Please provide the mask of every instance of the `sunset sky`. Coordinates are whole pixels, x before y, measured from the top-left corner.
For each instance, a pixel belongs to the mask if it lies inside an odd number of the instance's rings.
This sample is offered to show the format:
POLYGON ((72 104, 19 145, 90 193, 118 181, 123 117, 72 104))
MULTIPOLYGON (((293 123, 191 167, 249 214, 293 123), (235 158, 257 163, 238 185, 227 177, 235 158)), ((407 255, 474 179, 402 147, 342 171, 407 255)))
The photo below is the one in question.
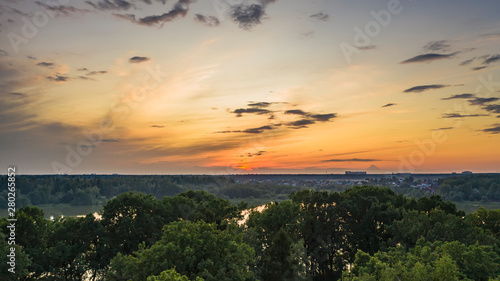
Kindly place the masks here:
POLYGON ((366 170, 370 173, 402 172, 500 172, 500 2, 491 0, 468 1, 396 0, 357 1, 347 0, 56 0, 49 1, 0 0, 0 153, 1 173, 6 173, 8 165, 16 165, 20 174, 88 173, 161 174, 313 173, 342 173, 346 170, 366 170))

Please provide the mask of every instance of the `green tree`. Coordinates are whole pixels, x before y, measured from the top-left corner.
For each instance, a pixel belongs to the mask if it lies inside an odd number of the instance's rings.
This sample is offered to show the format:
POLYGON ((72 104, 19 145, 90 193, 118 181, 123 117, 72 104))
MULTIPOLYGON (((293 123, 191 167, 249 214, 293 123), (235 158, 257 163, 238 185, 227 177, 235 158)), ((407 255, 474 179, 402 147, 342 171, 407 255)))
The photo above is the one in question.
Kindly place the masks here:
MULTIPOLYGON (((170 270, 163 271, 160 275, 155 276, 151 276, 147 278, 147 281, 189 281, 188 277, 184 275, 177 273, 174 269, 170 269, 170 270)), ((203 281, 203 279, 199 277, 196 277, 195 281, 203 281)))
POLYGON ((149 248, 142 246, 133 255, 125 256, 120 254, 111 262, 111 270, 107 276, 107 280, 146 280, 149 276, 161 274, 164 270, 174 268, 181 274, 191 279, 198 277, 208 281, 241 280, 249 280, 253 275, 249 268, 253 255, 253 249, 242 241, 242 236, 229 229, 225 230, 218 230, 215 224, 208 224, 202 221, 195 222, 183 221, 181 222, 173 222, 165 226, 162 239, 149 248))

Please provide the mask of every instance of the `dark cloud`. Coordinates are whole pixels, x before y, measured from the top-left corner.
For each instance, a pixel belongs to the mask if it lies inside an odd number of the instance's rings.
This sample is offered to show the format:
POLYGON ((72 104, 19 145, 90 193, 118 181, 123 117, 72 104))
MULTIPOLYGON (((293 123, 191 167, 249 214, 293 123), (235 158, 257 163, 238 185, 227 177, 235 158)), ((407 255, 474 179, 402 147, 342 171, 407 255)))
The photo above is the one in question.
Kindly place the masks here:
POLYGON ((218 18, 214 16, 205 16, 200 14, 196 14, 194 20, 200 23, 201 23, 206 26, 211 27, 215 27, 219 25, 220 23, 220 22, 218 18))
POLYGON ((88 69, 86 68, 80 68, 76 70, 80 71, 88 71, 88 69))
POLYGON ((495 104, 497 105, 487 105, 483 107, 483 109, 492 113, 495 113, 500 114, 500 104, 495 104))
POLYGON ((438 41, 432 41, 428 43, 428 44, 424 46, 424 50, 429 51, 444 51, 449 49, 451 45, 449 40, 440 40, 438 41))
POLYGON ((485 66, 478 66, 480 67, 476 67, 470 68, 475 71, 479 70, 484 69, 487 67, 485 66))
POLYGON ((469 101, 469 103, 472 105, 484 105, 485 103, 489 103, 494 102, 500 100, 500 98, 493 97, 489 98, 481 98, 477 97, 469 101))
POLYGON ((308 119, 302 119, 300 120, 295 121, 291 122, 285 124, 288 126, 289 126, 297 128, 307 128, 307 125, 310 125, 315 124, 315 121, 308 119))
POLYGON ((301 110, 288 110, 283 113, 285 114, 301 115, 306 116, 310 114, 301 110))
POLYGON ((312 114, 308 116, 312 118, 316 121, 323 122, 324 122, 328 121, 333 118, 337 117, 338 116, 334 113, 330 113, 332 114, 312 114))
POLYGON ((405 93, 416 92, 421 92, 434 89, 438 89, 446 87, 450 86, 449 85, 437 84, 433 84, 431 85, 425 85, 417 86, 404 90, 405 93))
POLYGON ((460 94, 451 96, 446 98, 442 98, 442 100, 446 100, 459 99, 467 99, 474 98, 475 96, 474 94, 466 93, 462 94, 460 94))
POLYGON ((131 63, 138 63, 148 61, 151 59, 148 57, 135 56, 129 59, 130 64, 131 63))
POLYGON ((375 45, 370 45, 366 46, 364 46, 356 47, 360 50, 370 50, 375 49, 378 47, 375 45))
POLYGON ((246 30, 250 30, 252 28, 256 25, 260 24, 262 18, 265 14, 265 10, 263 6, 258 4, 253 4, 251 5, 237 5, 232 8, 230 14, 230 18, 237 23, 239 27, 246 30))
POLYGON ((266 6, 278 0, 260 0, 258 4, 253 4, 249 5, 243 4, 239 4, 231 6, 228 16, 241 28, 247 30, 251 30, 255 25, 261 24, 261 20, 264 18, 266 6))
POLYGON ((446 113, 442 115, 442 118, 458 118, 473 117, 477 117, 488 116, 490 115, 482 114, 475 114, 465 115, 457 113, 446 113))
POLYGON ((324 162, 371 162, 382 161, 384 160, 376 159, 363 159, 355 158, 352 158, 348 159, 332 159, 322 161, 324 162))
POLYGON ((486 64, 484 65, 490 64, 495 62, 500 61, 500 55, 498 54, 494 55, 491 55, 486 58, 483 62, 482 64, 486 64))
POLYGON ((4 50, 0 49, 0 57, 7 56, 8 56, 8 52, 4 50))
POLYGON ((165 126, 159 125, 153 125, 150 127, 157 128, 162 128, 165 126))
POLYGON ((91 6, 95 9, 100 10, 127 10, 135 6, 131 3, 127 1, 123 0, 102 0, 95 3, 94 3, 90 1, 86 1, 84 2, 91 6))
POLYGON ((329 15, 325 13, 321 12, 314 14, 309 17, 313 18, 323 21, 328 21, 329 19, 329 15))
POLYGON ((92 71, 86 74, 87 75, 92 75, 105 74, 108 72, 106 71, 92 71))
POLYGON ((266 125, 268 126, 262 126, 257 128, 253 128, 247 129, 241 132, 247 133, 256 134, 258 134, 265 132, 263 131, 269 130, 273 130, 273 127, 266 125))
POLYGON ((251 107, 264 108, 269 107, 272 103, 270 102, 258 102, 254 103, 250 103, 247 105, 251 107))
POLYGON ((12 92, 14 93, 10 93, 10 95, 19 96, 26 96, 24 94, 16 92, 12 92))
POLYGON ((54 66, 54 63, 45 62, 41 62, 36 65, 38 66, 46 67, 50 67, 54 66))
POLYGON ((45 77, 48 79, 55 82, 65 82, 69 80, 70 78, 70 77, 57 74, 58 75, 52 76, 45 77))
POLYGON ((444 127, 440 128, 434 129, 434 131, 445 130, 450 130, 455 128, 453 127, 444 127))
POLYGON ((51 6, 46 4, 39 1, 34 2, 40 6, 47 10, 54 12, 55 12, 55 16, 63 17, 65 16, 69 16, 75 13, 79 13, 81 14, 90 12, 90 10, 76 8, 72 6, 66 6, 62 5, 56 6, 51 6))
POLYGON ((33 60, 37 60, 37 58, 33 56, 27 56, 28 59, 33 60))
POLYGON ((314 120, 310 120, 312 121, 316 121, 325 122, 330 120, 331 119, 336 117, 336 115, 335 113, 325 114, 316 114, 303 111, 303 110, 298 109, 296 110, 288 110, 283 113, 286 114, 291 114, 295 115, 306 116, 314 120))
POLYGON ((232 112, 233 113, 237 114, 237 117, 241 117, 243 113, 256 114, 260 115, 272 113, 272 111, 266 109, 258 108, 239 108, 241 109, 237 109, 232 112))
POLYGON ((494 124, 496 125, 492 125, 494 126, 483 130, 482 131, 487 133, 496 134, 500 133, 500 124, 494 124))
POLYGON ((453 52, 455 53, 446 54, 426 53, 428 54, 419 55, 409 59, 402 61, 401 64, 414 63, 424 62, 437 60, 442 59, 447 59, 452 58, 457 54, 460 52, 453 52))
POLYGON ((464 61, 459 64, 460 66, 464 66, 469 64, 473 62, 475 59, 476 58, 471 58, 473 59, 469 59, 464 61))
POLYGON ((382 108, 389 107, 397 105, 398 104, 392 103, 388 103, 384 105, 383 104, 382 108))
POLYGON ((170 22, 180 17, 184 17, 187 13, 189 9, 189 5, 196 0, 180 0, 174 5, 173 9, 166 13, 160 15, 156 15, 148 16, 142 18, 136 19, 135 15, 131 14, 122 15, 118 14, 113 14, 118 17, 132 22, 141 25, 149 26, 153 26, 159 24, 161 27, 165 22, 170 22))
POLYGON ((78 76, 77 78, 84 80, 90 80, 97 81, 94 79, 89 77, 83 76, 78 76))

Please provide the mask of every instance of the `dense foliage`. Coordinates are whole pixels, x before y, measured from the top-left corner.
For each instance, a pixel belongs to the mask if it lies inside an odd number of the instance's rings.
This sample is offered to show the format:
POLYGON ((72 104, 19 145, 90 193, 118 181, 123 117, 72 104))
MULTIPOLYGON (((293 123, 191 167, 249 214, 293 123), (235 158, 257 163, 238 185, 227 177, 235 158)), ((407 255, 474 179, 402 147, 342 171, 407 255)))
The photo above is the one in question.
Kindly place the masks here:
MULTIPOLYGON (((256 209, 243 219, 245 205, 234 206, 227 200, 203 191, 188 191, 158 199, 150 194, 126 192, 108 201, 97 217, 91 214, 84 217, 46 220, 41 210, 35 207, 25 207, 17 211, 16 275, 9 273, 2 267, 1 280, 164 280, 349 280, 488 280, 500 277, 500 210, 487 210, 480 208, 477 212, 467 215, 437 195, 415 199, 406 197, 389 189, 370 186, 357 186, 341 192, 302 190, 291 194, 289 200, 267 204, 264 208, 256 209)), ((7 220, 1 219, 0 226, 4 236, 8 235, 7 220)), ((4 242, 0 247, 0 255, 5 259, 9 249, 4 242)))
POLYGON ((496 175, 468 175, 466 176, 458 176, 446 178, 439 181, 439 194, 448 200, 452 200, 458 202, 465 200, 474 201, 500 201, 500 176, 496 175))

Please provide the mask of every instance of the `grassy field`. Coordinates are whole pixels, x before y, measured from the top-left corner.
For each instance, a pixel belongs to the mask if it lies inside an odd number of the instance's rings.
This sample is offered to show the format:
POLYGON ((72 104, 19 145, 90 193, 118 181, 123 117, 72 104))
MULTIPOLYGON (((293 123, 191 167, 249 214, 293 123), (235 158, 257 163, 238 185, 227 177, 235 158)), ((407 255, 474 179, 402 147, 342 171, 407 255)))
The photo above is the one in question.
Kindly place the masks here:
POLYGON ((466 215, 474 212, 481 206, 489 210, 492 209, 500 209, 500 202, 488 202, 486 203, 474 201, 475 202, 469 201, 465 201, 461 202, 452 202, 455 203, 458 209, 465 211, 466 215))
MULTIPOLYGON (((69 204, 58 204, 56 205, 49 204, 45 205, 38 205, 34 206, 44 210, 45 218, 48 219, 52 216, 54 217, 58 217, 62 215, 65 216, 72 216, 85 215, 89 213, 99 212, 102 209, 103 205, 79 206, 73 206, 69 204)), ((0 210, 0 217, 7 217, 7 210, 0 210)))

